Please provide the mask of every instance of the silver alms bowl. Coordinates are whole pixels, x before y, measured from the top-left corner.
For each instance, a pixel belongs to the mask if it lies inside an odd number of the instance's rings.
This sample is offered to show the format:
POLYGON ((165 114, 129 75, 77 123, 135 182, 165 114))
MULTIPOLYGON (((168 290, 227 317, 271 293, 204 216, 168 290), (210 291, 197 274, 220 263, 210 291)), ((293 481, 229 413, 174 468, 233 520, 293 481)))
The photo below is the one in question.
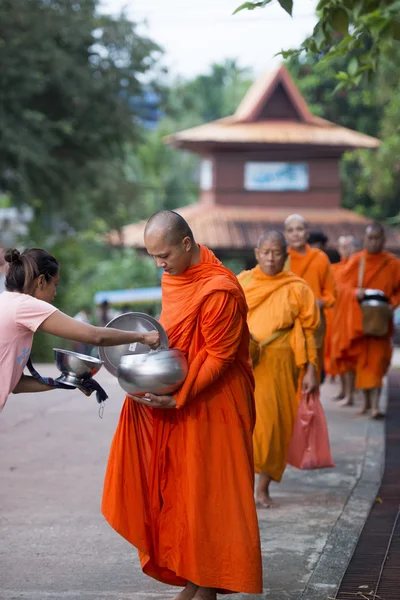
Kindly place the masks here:
POLYGON ((94 376, 100 369, 103 363, 100 359, 86 355, 66 350, 54 348, 54 353, 55 361, 57 368, 61 371, 62 375, 56 380, 75 386, 79 386, 86 380, 94 376))
POLYGON ((126 355, 121 358, 118 370, 118 381, 121 387, 130 395, 141 395, 148 392, 160 395, 167 395, 172 393, 178 389, 184 381, 187 375, 188 367, 186 359, 182 352, 177 349, 170 349, 168 350, 157 350, 146 354, 126 355))

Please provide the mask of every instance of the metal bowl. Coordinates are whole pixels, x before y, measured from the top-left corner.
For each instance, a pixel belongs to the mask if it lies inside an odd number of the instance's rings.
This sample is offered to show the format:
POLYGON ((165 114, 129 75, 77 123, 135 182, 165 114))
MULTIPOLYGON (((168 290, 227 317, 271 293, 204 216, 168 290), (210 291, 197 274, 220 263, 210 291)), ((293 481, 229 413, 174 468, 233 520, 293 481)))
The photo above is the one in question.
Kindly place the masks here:
MULTIPOLYGON (((160 349, 168 349, 168 337, 164 329, 158 321, 152 317, 146 314, 137 312, 130 312, 119 316, 110 321, 106 326, 124 331, 128 331, 142 333, 148 333, 157 330, 160 334, 160 349)), ((146 354, 150 352, 149 346, 137 342, 137 343, 105 347, 99 347, 99 354, 101 359, 104 363, 106 369, 114 376, 118 377, 118 368, 122 357, 126 355, 146 354)))
POLYGON ((56 379, 62 383, 71 384, 71 386, 79 387, 86 380, 94 376, 100 369, 103 363, 100 359, 86 355, 62 349, 53 348, 56 366, 60 370, 62 375, 56 379))
POLYGON ((188 365, 184 355, 179 349, 170 349, 168 350, 157 350, 141 355, 127 355, 122 357, 118 369, 118 380, 119 384, 128 394, 135 395, 142 395, 148 392, 160 395, 167 395, 172 393, 180 387, 186 378, 188 370, 188 365))

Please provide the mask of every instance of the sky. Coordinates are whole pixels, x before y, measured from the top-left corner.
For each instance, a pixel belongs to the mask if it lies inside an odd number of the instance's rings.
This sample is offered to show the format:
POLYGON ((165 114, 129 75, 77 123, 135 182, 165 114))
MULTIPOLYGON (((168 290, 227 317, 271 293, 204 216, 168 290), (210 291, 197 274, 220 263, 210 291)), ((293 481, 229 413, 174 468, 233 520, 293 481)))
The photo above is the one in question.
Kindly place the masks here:
POLYGON ((123 8, 132 20, 143 23, 139 32, 146 34, 165 50, 163 61, 172 76, 192 77, 200 73, 205 73, 213 62, 222 62, 226 59, 236 59, 241 67, 251 67, 255 76, 278 64, 283 59, 273 56, 282 49, 295 48, 311 33, 316 22, 315 11, 317 0, 295 0, 294 18, 290 18, 275 0, 267 8, 250 11, 244 11, 233 16, 233 11, 244 0, 100 0, 101 11, 117 15, 123 8))

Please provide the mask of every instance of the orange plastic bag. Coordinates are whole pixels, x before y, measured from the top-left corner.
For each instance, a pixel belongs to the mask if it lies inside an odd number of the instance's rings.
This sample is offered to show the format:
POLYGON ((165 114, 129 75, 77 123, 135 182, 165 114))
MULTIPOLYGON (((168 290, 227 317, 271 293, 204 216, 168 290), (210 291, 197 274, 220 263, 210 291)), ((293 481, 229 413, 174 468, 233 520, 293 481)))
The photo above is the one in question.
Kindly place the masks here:
POLYGON ((287 458, 287 463, 299 469, 306 470, 326 468, 331 468, 335 466, 332 459, 330 448, 327 424, 322 405, 320 401, 319 392, 317 391, 308 395, 304 393, 301 399, 295 421, 293 434, 289 448, 287 458))

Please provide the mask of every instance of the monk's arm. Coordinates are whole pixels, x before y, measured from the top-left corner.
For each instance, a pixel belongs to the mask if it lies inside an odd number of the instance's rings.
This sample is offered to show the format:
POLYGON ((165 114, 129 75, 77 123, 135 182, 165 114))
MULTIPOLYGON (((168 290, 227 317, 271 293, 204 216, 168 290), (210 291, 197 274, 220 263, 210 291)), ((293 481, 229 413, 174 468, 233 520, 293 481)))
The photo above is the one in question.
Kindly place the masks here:
POLYGON ((395 268, 392 270, 394 271, 393 276, 393 290, 391 295, 389 299, 391 305, 395 308, 400 305, 400 260, 396 259, 395 268))
POLYGON ((328 258, 324 256, 323 259, 324 269, 325 267, 324 275, 321 287, 322 295, 320 299, 323 303, 323 308, 329 308, 333 307, 336 301, 336 284, 333 272, 328 258))
POLYGON ((200 312, 201 328, 205 343, 204 347, 190 366, 187 378, 183 386, 174 396, 178 408, 184 405, 188 400, 192 399, 218 379, 235 359, 238 347, 241 342, 243 329, 245 325, 245 321, 239 310, 238 303, 230 293, 218 291, 209 296, 205 301, 200 312))
POLYGON ((298 298, 300 310, 299 311, 299 317, 305 339, 307 358, 308 362, 316 366, 318 365, 318 357, 315 337, 315 333, 320 321, 320 313, 315 301, 314 295, 308 287, 302 286, 300 294, 298 298))

